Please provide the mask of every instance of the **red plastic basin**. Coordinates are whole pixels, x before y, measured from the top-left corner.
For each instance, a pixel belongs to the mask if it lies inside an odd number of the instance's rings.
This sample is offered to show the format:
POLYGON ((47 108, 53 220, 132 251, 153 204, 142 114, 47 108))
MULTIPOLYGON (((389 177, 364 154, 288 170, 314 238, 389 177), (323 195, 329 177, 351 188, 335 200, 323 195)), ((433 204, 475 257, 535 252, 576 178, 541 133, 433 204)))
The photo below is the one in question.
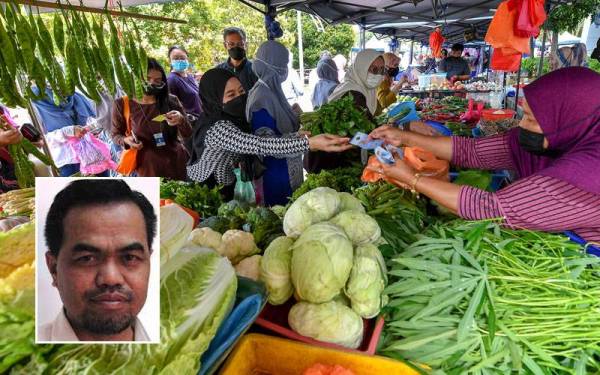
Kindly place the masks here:
POLYGON ((352 349, 337 345, 316 340, 299 334, 292 330, 288 322, 288 315, 291 308, 296 302, 292 297, 289 301, 282 305, 276 306, 267 303, 267 304, 257 319, 255 323, 259 326, 271 331, 283 337, 306 343, 311 345, 336 349, 348 352, 353 352, 367 354, 371 355, 375 354, 378 342, 381 335, 384 324, 384 320, 382 316, 371 319, 363 319, 364 331, 362 344, 356 349, 352 349))

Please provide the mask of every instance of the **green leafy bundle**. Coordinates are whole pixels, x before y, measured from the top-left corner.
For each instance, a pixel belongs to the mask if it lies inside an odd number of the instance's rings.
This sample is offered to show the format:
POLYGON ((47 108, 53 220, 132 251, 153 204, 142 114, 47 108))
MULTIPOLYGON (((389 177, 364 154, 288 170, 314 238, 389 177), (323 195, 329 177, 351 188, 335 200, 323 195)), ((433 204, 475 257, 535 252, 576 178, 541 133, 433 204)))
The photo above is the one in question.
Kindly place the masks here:
POLYGON ((435 373, 454 374, 509 374, 575 374, 598 373, 600 365, 600 258, 585 255, 580 246, 561 236, 537 232, 504 230, 497 223, 457 221, 448 225, 434 227, 392 261, 393 266, 389 271, 390 283, 385 292, 389 295, 385 333, 380 353, 387 356, 406 359, 430 366, 435 373))
POLYGON ((352 136, 358 132, 369 133, 375 128, 375 124, 370 121, 366 114, 366 109, 361 110, 355 106, 353 96, 350 94, 337 100, 328 103, 320 107, 317 111, 304 113, 300 116, 300 120, 303 130, 308 131, 313 135, 324 134, 329 134, 343 136, 352 136))
POLYGON ((363 183, 360 179, 362 172, 362 167, 358 165, 350 167, 340 168, 329 170, 324 170, 316 174, 308 174, 306 179, 300 187, 293 192, 292 201, 296 200, 302 195, 318 187, 328 187, 340 192, 351 192, 353 188, 357 188, 363 185, 363 183))
POLYGON ((181 205, 197 212, 203 217, 213 216, 217 214, 217 210, 223 202, 223 200, 218 187, 212 189, 204 185, 194 182, 189 182, 166 180, 161 180, 160 195, 161 199, 170 199, 181 205))
POLYGON ((492 180, 492 175, 489 171, 481 170, 465 170, 459 172, 458 176, 454 182, 455 184, 460 185, 465 185, 474 187, 483 190, 487 190, 489 191, 492 180))
POLYGON ((386 259, 406 247, 417 240, 417 235, 423 231, 425 227, 425 220, 426 212, 425 201, 418 198, 410 192, 406 190, 398 188, 388 183, 376 183, 367 185, 354 191, 354 195, 360 200, 365 207, 368 215, 375 218, 381 229, 382 235, 389 245, 383 252, 386 259))

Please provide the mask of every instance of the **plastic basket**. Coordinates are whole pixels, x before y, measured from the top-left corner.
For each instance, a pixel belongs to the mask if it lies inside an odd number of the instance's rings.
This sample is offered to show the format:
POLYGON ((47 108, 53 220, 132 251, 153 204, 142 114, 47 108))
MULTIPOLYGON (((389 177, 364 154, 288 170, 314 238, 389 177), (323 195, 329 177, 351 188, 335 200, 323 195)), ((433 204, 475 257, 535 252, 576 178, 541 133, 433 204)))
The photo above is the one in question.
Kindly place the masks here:
POLYGON ((429 120, 424 122, 427 125, 431 127, 436 131, 443 136, 450 136, 453 134, 451 130, 442 123, 434 121, 429 120))
POLYGON ((320 348, 280 338, 257 334, 249 334, 244 336, 228 359, 220 373, 222 375, 253 375, 257 374, 272 375, 302 375, 304 371, 317 363, 332 365, 339 365, 351 371, 356 375, 371 375, 375 374, 386 375, 416 375, 420 373, 403 362, 377 356, 370 356, 324 348, 320 348))
POLYGON ((238 277, 238 288, 236 294, 236 302, 232 311, 227 318, 223 321, 210 345, 208 349, 201 357, 201 367, 198 373, 200 375, 207 375, 214 374, 225 360, 235 345, 241 337, 250 327, 254 322, 265 305, 267 300, 265 286, 248 278, 238 277))
POLYGON ((490 121, 495 121, 514 118, 513 117, 515 116, 515 111, 508 109, 484 109, 482 112, 482 119, 490 121))
POLYGON ((573 232, 569 231, 565 231, 564 233, 570 240, 579 244, 583 246, 588 254, 594 255, 600 257, 600 246, 593 245, 589 244, 582 238, 573 232))
POLYGON ((383 330, 384 320, 381 316, 375 319, 363 319, 364 330, 363 341, 360 346, 356 350, 329 343, 316 340, 299 334, 292 330, 289 325, 288 320, 289 311, 296 302, 292 299, 283 305, 275 306, 267 304, 256 321, 257 325, 284 337, 316 346, 331 348, 344 351, 362 353, 371 355, 375 353, 379 339, 383 330))
POLYGON ((397 103, 390 107, 388 111, 388 117, 394 117, 407 108, 409 107, 410 111, 407 115, 400 119, 395 120, 395 124, 400 124, 412 121, 416 121, 420 119, 416 111, 416 103, 412 101, 403 102, 397 103))

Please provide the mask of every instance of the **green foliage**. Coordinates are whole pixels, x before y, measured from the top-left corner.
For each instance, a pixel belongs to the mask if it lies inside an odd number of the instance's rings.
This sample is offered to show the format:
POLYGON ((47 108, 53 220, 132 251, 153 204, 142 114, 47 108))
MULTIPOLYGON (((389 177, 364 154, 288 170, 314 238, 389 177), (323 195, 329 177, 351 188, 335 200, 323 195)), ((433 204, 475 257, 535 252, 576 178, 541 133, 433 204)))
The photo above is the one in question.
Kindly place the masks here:
POLYGON ((560 32, 576 30, 581 22, 596 12, 600 7, 600 0, 578 0, 567 4, 563 4, 556 7, 551 11, 548 21, 551 30, 560 32))
MULTIPOLYGON (((352 47, 355 44, 356 36, 351 26, 346 24, 336 25, 332 26, 324 24, 322 30, 320 22, 309 15, 302 13, 303 33, 304 63, 306 67, 315 68, 323 51, 327 50, 333 55, 340 54, 348 56, 352 47)), ((294 66, 298 67, 298 45, 297 37, 292 49, 294 57, 294 66)), ((296 35, 295 23, 292 29, 287 29, 284 31, 296 35)))
POLYGON ((600 73, 600 61, 595 59, 589 59, 589 68, 599 73, 600 73))
POLYGON ((313 135, 324 134, 332 134, 342 136, 352 136, 358 132, 369 133, 375 128, 375 124, 369 120, 366 113, 366 109, 360 109, 355 106, 353 97, 351 94, 325 104, 315 111, 301 114, 300 121, 304 130, 308 131, 313 135))
MULTIPOLYGON (((529 72, 530 76, 537 75, 538 68, 539 66, 540 58, 536 57, 529 57, 522 60, 522 69, 529 72)), ((542 73, 543 74, 549 73, 550 71, 549 59, 545 57, 543 66, 542 73)))

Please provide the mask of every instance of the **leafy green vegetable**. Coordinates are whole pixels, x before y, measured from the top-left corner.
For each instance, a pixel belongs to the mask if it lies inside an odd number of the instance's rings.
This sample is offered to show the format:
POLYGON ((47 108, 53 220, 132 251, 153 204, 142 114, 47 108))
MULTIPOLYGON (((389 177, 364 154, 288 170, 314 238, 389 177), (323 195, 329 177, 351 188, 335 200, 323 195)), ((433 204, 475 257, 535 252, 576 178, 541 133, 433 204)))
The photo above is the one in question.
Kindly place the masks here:
POLYGON ((160 193, 161 199, 170 199, 183 206, 193 210, 200 214, 201 217, 207 217, 217 215, 217 210, 223 202, 220 192, 220 188, 217 187, 212 189, 204 185, 194 182, 190 182, 166 180, 162 180, 161 183, 160 193))
POLYGON ((280 305, 286 302, 292 296, 294 289, 291 280, 291 270, 292 248, 294 242, 291 238, 282 236, 274 240, 265 250, 261 263, 261 269, 260 278, 265 284, 268 291, 268 300, 271 305, 280 305))
POLYGON ((598 373, 600 366, 598 362, 600 331, 600 258, 585 255, 578 245, 561 236, 537 232, 504 230, 497 223, 456 221, 448 224, 433 226, 417 241, 392 260, 393 267, 389 271, 390 285, 385 289, 391 300, 386 309, 388 316, 381 354, 408 359, 448 374, 471 373, 487 370, 503 373, 573 374, 576 367, 580 373, 598 373))
POLYGON ((483 190, 490 190, 490 186, 492 181, 492 175, 489 171, 479 170, 464 170, 460 171, 457 177, 454 181, 455 184, 460 185, 465 185, 474 187, 483 190))
POLYGON ((328 222, 324 222, 308 227, 295 243, 292 249, 292 266, 291 271, 292 281, 298 297, 302 300, 317 303, 321 303, 329 301, 339 294, 346 284, 353 264, 353 249, 352 244, 345 233, 338 227, 328 222))
POLYGON ((356 247, 358 246, 376 242, 381 237, 381 231, 375 219, 364 213, 356 211, 344 211, 339 214, 330 220, 330 222, 342 228, 348 237, 356 247))
POLYGON ((324 170, 317 174, 308 174, 306 179, 302 185, 293 192, 292 201, 296 200, 301 196, 310 191, 318 187, 328 187, 340 192, 352 192, 352 188, 357 188, 363 185, 363 183, 360 179, 362 172, 362 166, 359 165, 350 167, 340 168, 332 170, 324 170))
POLYGON ((372 318, 378 315, 381 308, 387 304, 387 297, 382 294, 387 282, 387 272, 384 259, 378 248, 371 244, 360 246, 355 249, 353 265, 350 276, 345 289, 345 293, 350 299, 352 309, 357 312, 360 316, 367 319, 372 318))
POLYGON ((324 187, 314 189, 298 198, 289 208, 284 217, 283 225, 285 234, 290 237, 295 238, 299 237, 304 231, 313 224, 328 220, 334 216, 339 212, 341 201, 337 192, 333 189, 324 187))
POLYGON ((162 265, 177 253, 187 241, 190 234, 193 228, 194 220, 186 211, 176 204, 168 204, 160 207, 160 249, 160 261, 162 265))
POLYGON ((358 314, 348 307, 340 303, 333 301, 320 304, 315 304, 304 302, 300 302, 293 306, 288 317, 289 323, 293 330, 303 335, 322 341, 336 344, 355 349, 359 347, 363 338, 363 322, 358 314))
POLYGON ((348 95, 323 105, 316 111, 303 113, 300 117, 300 121, 304 130, 308 131, 315 135, 324 133, 343 136, 352 136, 358 132, 369 133, 375 128, 375 124, 368 120, 366 113, 366 109, 358 109, 355 105, 352 95, 348 95))
POLYGON ((282 221, 271 209, 263 207, 257 207, 250 210, 247 215, 247 222, 249 226, 247 229, 253 233, 255 242, 259 248, 264 249, 276 238, 284 234, 283 231, 283 225, 282 221))

